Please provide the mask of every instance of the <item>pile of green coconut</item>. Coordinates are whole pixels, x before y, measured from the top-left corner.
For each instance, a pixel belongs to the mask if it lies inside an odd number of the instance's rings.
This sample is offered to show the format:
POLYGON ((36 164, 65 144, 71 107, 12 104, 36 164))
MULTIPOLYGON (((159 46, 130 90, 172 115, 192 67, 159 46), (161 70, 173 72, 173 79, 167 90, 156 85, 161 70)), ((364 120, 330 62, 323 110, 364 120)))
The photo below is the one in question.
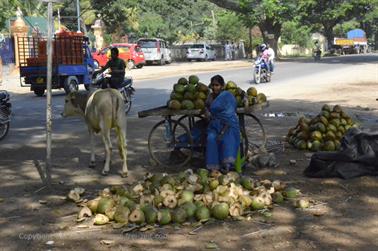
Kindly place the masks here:
MULTIPOLYGON (((235 217, 242 217, 254 211, 265 210, 270 210, 274 203, 281 203, 285 200, 292 199, 296 200, 300 193, 298 189, 291 187, 280 181, 263 180, 259 181, 247 176, 242 176, 235 172, 224 174, 217 171, 210 172, 205 169, 200 169, 195 173, 190 169, 174 175, 162 174, 147 174, 143 182, 139 182, 129 186, 114 186, 101 190, 98 197, 81 204, 83 206, 78 215, 79 220, 91 216, 95 225, 101 225, 111 222, 124 225, 133 224, 139 225, 146 224, 154 225, 155 224, 164 225, 172 223, 201 222, 209 220, 211 217, 218 220, 235 217)), ((298 200, 298 207, 309 207, 308 201, 298 200)))
POLYGON ((358 126, 347 113, 343 111, 339 105, 335 105, 332 109, 329 105, 325 104, 318 115, 313 118, 301 117, 295 127, 290 129, 289 130, 287 137, 288 142, 296 148, 301 150, 322 151, 334 151, 339 149, 341 144, 341 140, 349 128, 358 126))
POLYGON ((170 109, 175 110, 184 110, 201 109, 205 109, 205 102, 209 93, 209 89, 208 86, 200 82, 198 76, 192 75, 187 79, 183 77, 179 79, 175 85, 174 83, 172 94, 171 92, 170 99, 167 105, 170 109))
MULTIPOLYGON (((178 79, 177 83, 173 85, 173 90, 170 96, 170 99, 167 103, 168 108, 175 110, 179 110, 204 109, 206 100, 209 94, 209 90, 208 86, 200 82, 199 78, 195 75, 191 75, 188 79, 182 77, 178 79)), ((243 107, 250 106, 263 103, 267 101, 266 95, 263 93, 258 93, 256 88, 250 87, 246 92, 239 87, 238 87, 236 83, 232 81, 228 81, 224 89, 230 92, 235 96, 237 103, 238 107, 243 107)))

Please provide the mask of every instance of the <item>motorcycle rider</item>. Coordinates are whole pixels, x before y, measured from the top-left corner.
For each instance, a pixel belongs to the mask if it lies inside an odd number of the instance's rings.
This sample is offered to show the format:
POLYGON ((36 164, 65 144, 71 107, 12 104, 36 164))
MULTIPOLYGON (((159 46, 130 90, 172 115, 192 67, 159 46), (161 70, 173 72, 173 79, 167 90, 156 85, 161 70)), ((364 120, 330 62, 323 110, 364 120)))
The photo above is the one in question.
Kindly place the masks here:
POLYGON ((106 69, 110 68, 110 72, 111 76, 110 79, 107 79, 101 83, 103 89, 110 87, 110 88, 117 89, 121 88, 124 80, 125 75, 125 71, 126 65, 124 61, 117 56, 119 56, 119 52, 118 48, 114 47, 112 48, 111 49, 111 57, 107 63, 99 72, 100 73, 104 72, 106 69))
POLYGON ((320 59, 321 51, 320 45, 318 41, 319 40, 315 40, 313 49, 313 53, 314 57, 316 57, 320 59))

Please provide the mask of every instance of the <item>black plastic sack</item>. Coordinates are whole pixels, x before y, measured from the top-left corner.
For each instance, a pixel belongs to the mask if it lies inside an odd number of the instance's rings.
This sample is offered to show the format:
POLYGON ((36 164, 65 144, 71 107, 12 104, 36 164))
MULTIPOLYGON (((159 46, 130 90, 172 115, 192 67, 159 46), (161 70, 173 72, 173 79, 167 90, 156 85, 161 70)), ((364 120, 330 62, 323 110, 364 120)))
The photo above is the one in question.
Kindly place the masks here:
POLYGON ((340 150, 336 152, 316 152, 312 157, 309 166, 305 169, 304 174, 309 177, 323 178, 332 177, 339 177, 345 179, 366 175, 377 176, 378 174, 378 134, 372 134, 361 132, 359 129, 353 128, 346 133, 341 142, 340 150))

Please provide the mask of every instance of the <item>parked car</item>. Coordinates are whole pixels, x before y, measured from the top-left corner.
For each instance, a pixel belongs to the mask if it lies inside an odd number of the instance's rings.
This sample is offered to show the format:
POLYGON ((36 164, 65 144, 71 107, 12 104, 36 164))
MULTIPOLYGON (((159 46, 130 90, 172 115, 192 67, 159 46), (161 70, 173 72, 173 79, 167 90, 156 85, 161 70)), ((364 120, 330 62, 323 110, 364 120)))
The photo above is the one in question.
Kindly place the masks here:
POLYGON ((155 63, 162 65, 171 63, 172 62, 171 51, 168 47, 166 41, 156 38, 149 39, 145 38, 140 38, 137 43, 141 48, 144 53, 146 62, 146 64, 150 64, 155 63))
POLYGON ((140 47, 136 44, 120 43, 116 43, 102 49, 98 52, 96 52, 92 53, 95 63, 97 67, 102 67, 107 63, 110 58, 110 48, 115 47, 119 49, 119 58, 123 59, 127 64, 128 68, 142 68, 145 64, 145 57, 143 52, 140 47))
POLYGON ((188 61, 195 60, 201 60, 205 61, 210 60, 215 60, 216 58, 216 54, 215 49, 211 46, 205 43, 198 43, 200 44, 195 44, 191 45, 187 48, 186 57, 188 61))

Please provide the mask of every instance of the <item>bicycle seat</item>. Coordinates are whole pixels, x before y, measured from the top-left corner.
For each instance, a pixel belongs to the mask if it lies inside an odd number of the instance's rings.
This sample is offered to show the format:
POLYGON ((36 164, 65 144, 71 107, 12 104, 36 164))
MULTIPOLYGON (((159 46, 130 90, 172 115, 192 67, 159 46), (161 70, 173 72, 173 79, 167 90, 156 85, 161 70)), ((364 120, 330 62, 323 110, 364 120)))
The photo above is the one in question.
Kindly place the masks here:
POLYGON ((9 94, 8 92, 4 90, 0 90, 0 102, 3 102, 9 100, 9 94))

